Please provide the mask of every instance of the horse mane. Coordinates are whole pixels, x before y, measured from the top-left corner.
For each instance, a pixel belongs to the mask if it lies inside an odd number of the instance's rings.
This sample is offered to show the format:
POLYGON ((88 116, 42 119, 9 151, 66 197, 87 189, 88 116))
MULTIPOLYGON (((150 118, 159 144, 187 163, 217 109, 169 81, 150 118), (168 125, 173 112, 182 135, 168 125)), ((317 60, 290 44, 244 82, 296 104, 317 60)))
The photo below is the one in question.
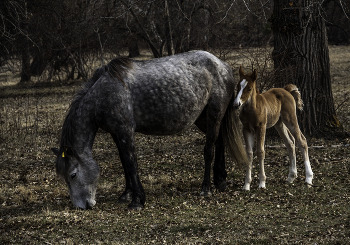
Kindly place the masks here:
MULTIPOLYGON (((76 126, 75 119, 77 110, 79 107, 82 100, 87 93, 100 78, 107 72, 108 72, 111 77, 117 79, 125 84, 123 78, 126 74, 129 69, 132 68, 132 62, 129 58, 120 57, 115 59, 114 59, 106 65, 96 69, 92 77, 84 84, 82 89, 76 94, 68 109, 67 115, 63 124, 60 145, 60 155, 63 152, 67 153, 68 149, 75 157, 79 157, 75 152, 74 146, 75 134, 75 130, 76 126)), ((67 168, 66 166, 67 162, 64 158, 56 162, 56 171, 59 175, 63 176, 67 168)))
MULTIPOLYGON (((125 84, 123 78, 129 69, 132 68, 132 60, 125 57, 120 57, 115 59, 114 59, 106 65, 96 69, 92 77, 84 84, 82 89, 76 94, 68 109, 67 115, 63 124, 60 146, 61 151, 64 151, 65 148, 70 148, 74 154, 73 148, 75 137, 75 122, 76 112, 82 100, 87 93, 100 78, 107 72, 108 72, 110 76, 117 79, 125 84)), ((64 166, 57 166, 57 172, 64 170, 64 166)))
POLYGON ((123 79, 123 78, 126 74, 128 71, 128 70, 132 68, 132 60, 126 57, 119 57, 114 59, 108 64, 107 65, 107 70, 110 75, 114 78, 116 78, 120 81, 124 83, 124 85, 126 85, 123 79))

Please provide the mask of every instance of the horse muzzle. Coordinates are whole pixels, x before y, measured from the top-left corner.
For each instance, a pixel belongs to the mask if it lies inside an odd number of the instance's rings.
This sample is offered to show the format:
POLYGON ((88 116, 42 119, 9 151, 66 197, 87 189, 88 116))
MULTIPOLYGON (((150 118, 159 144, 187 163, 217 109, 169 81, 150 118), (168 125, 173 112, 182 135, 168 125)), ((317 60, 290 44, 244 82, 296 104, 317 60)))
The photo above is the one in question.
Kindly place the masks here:
POLYGON ((96 203, 96 201, 95 200, 89 201, 87 199, 86 204, 86 209, 92 209, 92 208, 96 203))

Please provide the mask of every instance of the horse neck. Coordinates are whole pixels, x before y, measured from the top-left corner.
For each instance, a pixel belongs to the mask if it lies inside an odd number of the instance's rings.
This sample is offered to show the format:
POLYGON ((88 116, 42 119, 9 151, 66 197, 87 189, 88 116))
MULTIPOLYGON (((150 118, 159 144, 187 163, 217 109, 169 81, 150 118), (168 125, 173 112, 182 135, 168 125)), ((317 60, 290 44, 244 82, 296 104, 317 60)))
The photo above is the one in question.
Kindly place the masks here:
POLYGON ((66 134, 62 137, 66 137, 66 142, 62 141, 61 143, 63 146, 66 145, 71 147, 79 154, 91 154, 92 147, 93 145, 94 139, 96 135, 98 127, 86 116, 82 115, 78 116, 76 112, 75 115, 70 117, 66 125, 66 134))

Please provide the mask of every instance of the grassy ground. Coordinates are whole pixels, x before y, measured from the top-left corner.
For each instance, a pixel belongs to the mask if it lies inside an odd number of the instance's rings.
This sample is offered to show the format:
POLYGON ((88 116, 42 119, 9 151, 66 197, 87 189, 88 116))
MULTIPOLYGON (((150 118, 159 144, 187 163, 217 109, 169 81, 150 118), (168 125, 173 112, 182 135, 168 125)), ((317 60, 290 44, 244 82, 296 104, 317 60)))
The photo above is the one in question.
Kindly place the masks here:
MULTIPOLYGON (((140 176, 147 195, 146 207, 141 211, 128 211, 125 204, 116 204, 117 199, 124 188, 123 172, 116 148, 110 136, 101 131, 97 134, 93 149, 94 158, 101 166, 101 175, 96 198, 97 204, 91 211, 76 210, 71 203, 66 186, 55 174, 55 157, 49 148, 58 146, 61 126, 71 98, 80 87, 78 82, 69 86, 53 85, 27 89, 3 85, 0 94, 0 244, 99 244, 103 243, 116 244, 285 244, 350 244, 349 182, 350 138, 330 141, 319 139, 308 139, 310 156, 315 177, 313 187, 309 188, 304 184, 304 167, 298 150, 299 176, 291 186, 285 182, 288 172, 288 162, 286 150, 279 139, 269 138, 267 142, 266 159, 267 190, 258 190, 258 168, 254 167, 252 188, 251 192, 242 192, 244 170, 234 168, 234 164, 228 161, 228 186, 224 193, 215 192, 211 198, 200 197, 199 192, 204 171, 203 152, 205 137, 195 128, 170 137, 160 137, 137 135, 137 152, 140 169, 140 176)), ((337 105, 341 105, 337 112, 347 130, 350 124, 350 103, 345 101, 350 90, 345 80, 350 74, 350 48, 330 47, 334 98, 337 105)))

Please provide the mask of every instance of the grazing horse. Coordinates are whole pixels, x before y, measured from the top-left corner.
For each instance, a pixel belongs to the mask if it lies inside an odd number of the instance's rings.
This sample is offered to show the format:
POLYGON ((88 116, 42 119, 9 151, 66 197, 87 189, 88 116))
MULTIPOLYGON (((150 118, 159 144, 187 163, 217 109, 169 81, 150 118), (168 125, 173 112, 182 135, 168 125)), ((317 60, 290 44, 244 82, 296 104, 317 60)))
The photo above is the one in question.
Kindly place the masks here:
POLYGON ((247 167, 244 190, 250 190, 253 153, 254 140, 256 136, 257 146, 257 154, 260 167, 259 182, 260 180, 259 188, 265 188, 265 184, 266 178, 264 168, 264 163, 265 153, 264 146, 266 129, 274 126, 286 145, 290 160, 289 174, 286 182, 292 183, 297 176, 295 145, 295 140, 304 158, 306 177, 306 183, 312 185, 313 174, 310 163, 308 153, 308 148, 306 140, 304 136, 301 132, 298 125, 296 113, 296 105, 301 111, 303 105, 298 88, 292 84, 287 85, 283 88, 273 88, 261 94, 259 92, 256 85, 257 73, 255 69, 252 74, 246 75, 241 66, 239 70, 240 80, 237 86, 238 93, 234 103, 235 108, 241 106, 240 119, 243 125, 243 133, 246 144, 246 149, 249 160, 249 166, 247 167))
POLYGON ((63 125, 60 145, 60 149, 52 148, 57 157, 56 166, 57 173, 64 178, 69 190, 72 203, 76 206, 84 209, 90 208, 96 203, 95 196, 99 174, 99 166, 94 160, 91 153, 94 139, 99 127, 110 133, 118 149, 125 175, 126 185, 125 190, 119 198, 119 202, 132 202, 127 206, 132 209, 141 209, 145 202, 145 194, 138 175, 138 167, 135 151, 135 132, 139 132, 149 135, 169 135, 178 133, 187 129, 194 124, 207 135, 204 150, 205 170, 201 195, 207 196, 211 194, 210 183, 211 164, 215 154, 214 169, 214 185, 221 190, 226 188, 225 153, 225 148, 230 152, 236 162, 248 164, 248 160, 237 125, 239 121, 238 115, 233 107, 235 83, 232 69, 213 55, 203 51, 193 51, 180 54, 147 61, 138 61, 125 58, 118 58, 113 60, 107 65, 98 69, 82 90, 77 95, 71 105, 63 125))

